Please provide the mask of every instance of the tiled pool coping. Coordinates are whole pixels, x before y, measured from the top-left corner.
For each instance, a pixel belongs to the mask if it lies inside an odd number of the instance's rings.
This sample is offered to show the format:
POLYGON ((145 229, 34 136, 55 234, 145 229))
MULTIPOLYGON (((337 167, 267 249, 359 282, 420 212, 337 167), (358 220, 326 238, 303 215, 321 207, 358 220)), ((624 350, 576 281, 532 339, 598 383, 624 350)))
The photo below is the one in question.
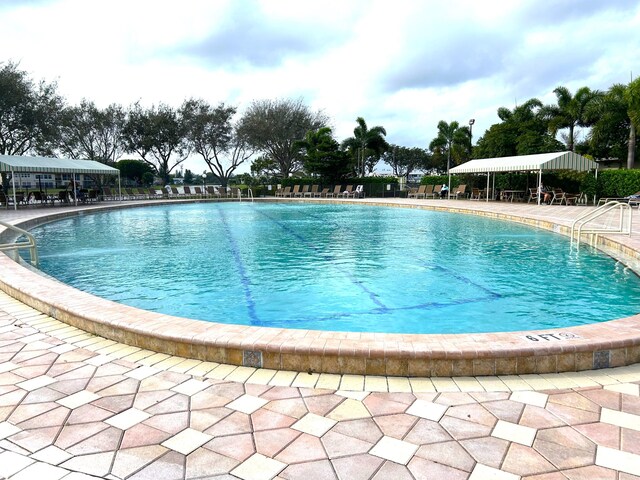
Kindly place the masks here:
MULTIPOLYGON (((172 355, 229 364, 273 369, 345 374, 433 377, 524 374, 587 370, 633 364, 640 362, 640 315, 612 321, 578 327, 522 332, 426 335, 330 332, 218 324, 176 317, 140 310, 96 297, 42 276, 18 264, 5 255, 0 255, 0 289, 24 303, 54 318, 92 333, 126 344, 172 355)), ((352 201, 360 204, 428 209, 480 215, 517 222, 566 234, 573 219, 587 207, 542 206, 443 200, 368 199, 352 201)), ((19 211, 8 221, 27 229, 37 224, 72 215, 84 215, 87 211, 160 203, 153 202, 129 202, 80 208, 64 208, 19 211)), ((599 236, 599 246, 610 253, 624 255, 633 263, 640 260, 640 235, 628 237, 617 235, 599 236)))

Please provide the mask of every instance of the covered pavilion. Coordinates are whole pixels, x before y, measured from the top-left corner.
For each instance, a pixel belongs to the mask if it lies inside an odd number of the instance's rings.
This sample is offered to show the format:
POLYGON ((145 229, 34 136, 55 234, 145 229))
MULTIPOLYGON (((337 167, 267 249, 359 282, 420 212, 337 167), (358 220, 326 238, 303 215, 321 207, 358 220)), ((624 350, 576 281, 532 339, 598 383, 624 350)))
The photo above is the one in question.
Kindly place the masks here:
MULTIPOLYGON (((13 199, 14 209, 17 209, 15 181, 15 174, 23 172, 34 173, 63 173, 72 174, 74 182, 77 182, 76 174, 105 175, 118 175, 118 191, 120 196, 120 171, 116 168, 111 167, 97 161, 90 160, 55 158, 6 155, 0 155, 0 172, 5 173, 10 173, 12 178, 13 199)), ((75 202, 77 205, 77 199, 74 195, 75 202)))
POLYGON ((450 174, 472 173, 487 174, 487 191, 489 187, 490 174, 500 172, 537 172, 538 202, 540 204, 540 190, 542 170, 565 170, 586 171, 595 170, 597 175, 598 164, 594 161, 570 151, 548 153, 531 155, 476 159, 450 169, 450 174))

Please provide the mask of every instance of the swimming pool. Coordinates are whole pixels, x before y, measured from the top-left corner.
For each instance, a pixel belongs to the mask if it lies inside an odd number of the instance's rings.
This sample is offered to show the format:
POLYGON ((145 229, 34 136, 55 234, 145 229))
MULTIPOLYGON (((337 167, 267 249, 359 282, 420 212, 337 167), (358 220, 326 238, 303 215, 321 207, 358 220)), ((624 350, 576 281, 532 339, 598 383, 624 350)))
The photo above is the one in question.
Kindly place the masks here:
POLYGON ((32 230, 38 239, 42 270, 77 288, 132 306, 185 317, 227 323, 309 329, 376 332, 443 333, 510 331, 572 326, 624 317, 640 311, 640 283, 636 275, 605 255, 585 250, 572 251, 564 237, 519 225, 484 218, 428 211, 351 205, 246 204, 169 205, 101 212, 45 224, 32 230))

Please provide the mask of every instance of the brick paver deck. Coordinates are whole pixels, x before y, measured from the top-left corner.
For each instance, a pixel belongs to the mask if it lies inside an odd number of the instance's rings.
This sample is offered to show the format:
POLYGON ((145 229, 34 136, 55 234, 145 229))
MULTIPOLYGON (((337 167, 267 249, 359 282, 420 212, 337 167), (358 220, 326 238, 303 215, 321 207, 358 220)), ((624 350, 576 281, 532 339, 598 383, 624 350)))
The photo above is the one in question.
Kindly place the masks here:
POLYGON ((400 479, 640 479, 640 365, 575 373, 489 377, 405 378, 300 373, 240 367, 168 356, 106 340, 61 323, 0 293, 0 478, 77 480, 86 478, 135 479, 400 479))

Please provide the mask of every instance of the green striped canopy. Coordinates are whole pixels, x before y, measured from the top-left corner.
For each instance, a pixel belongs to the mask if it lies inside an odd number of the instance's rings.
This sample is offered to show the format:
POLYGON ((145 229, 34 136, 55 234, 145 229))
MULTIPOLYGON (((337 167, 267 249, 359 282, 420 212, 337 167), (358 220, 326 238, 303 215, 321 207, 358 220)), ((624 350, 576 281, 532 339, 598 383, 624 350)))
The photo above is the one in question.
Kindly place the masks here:
POLYGON ((450 169, 451 174, 466 173, 479 173, 502 172, 554 170, 567 170, 588 171, 593 169, 597 169, 597 163, 574 152, 567 151, 560 152, 531 155, 478 159, 470 161, 450 169))
POLYGON ((119 175, 119 170, 96 161, 39 157, 0 155, 0 172, 21 172, 44 173, 74 173, 112 175, 119 175))

